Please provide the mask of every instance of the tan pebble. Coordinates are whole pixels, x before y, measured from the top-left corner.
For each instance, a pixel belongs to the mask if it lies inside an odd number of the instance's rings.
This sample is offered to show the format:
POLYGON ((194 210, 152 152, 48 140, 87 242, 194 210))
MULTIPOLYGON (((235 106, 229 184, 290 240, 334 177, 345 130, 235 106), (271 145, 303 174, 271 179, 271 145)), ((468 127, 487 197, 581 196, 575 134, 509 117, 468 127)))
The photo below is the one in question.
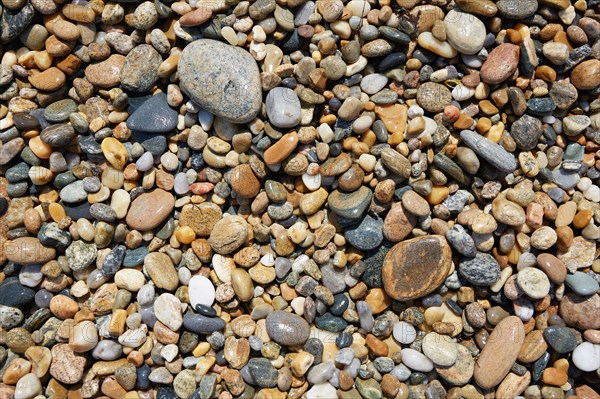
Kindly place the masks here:
POLYGON ((481 352, 475 366, 474 377, 477 384, 483 388, 489 389, 497 386, 505 377, 516 360, 523 344, 525 336, 523 324, 519 318, 515 316, 510 316, 503 319, 494 329, 490 335, 485 346, 481 352))
POLYGON ((52 91, 56 90, 64 85, 66 78, 65 74, 59 69, 55 67, 51 67, 42 72, 36 74, 30 75, 28 79, 31 84, 36 88, 40 90, 47 91, 52 91))
POLYGON ((40 346, 32 346, 25 351, 25 355, 27 359, 32 363, 31 372, 35 374, 39 379, 46 375, 50 366, 51 360, 52 358, 50 349, 40 346))
POLYGON ((496 398, 513 398, 519 396, 528 386, 531 381, 531 375, 528 370, 522 377, 514 373, 510 372, 504 379, 496 391, 496 398))
POLYGON ((50 309, 53 314, 57 317, 64 320, 65 319, 72 318, 79 310, 79 306, 76 301, 64 295, 55 295, 50 302, 50 309))
POLYGON ((13 262, 26 265, 44 263, 54 259, 56 252, 55 248, 46 247, 40 243, 39 239, 32 237, 21 237, 12 241, 8 241, 4 244, 3 249, 7 259, 13 262))
POLYGON ((241 301, 245 302, 250 300, 254 295, 254 288, 251 277, 245 270, 240 268, 235 268, 231 273, 231 282, 233 286, 235 292, 237 296, 241 301))

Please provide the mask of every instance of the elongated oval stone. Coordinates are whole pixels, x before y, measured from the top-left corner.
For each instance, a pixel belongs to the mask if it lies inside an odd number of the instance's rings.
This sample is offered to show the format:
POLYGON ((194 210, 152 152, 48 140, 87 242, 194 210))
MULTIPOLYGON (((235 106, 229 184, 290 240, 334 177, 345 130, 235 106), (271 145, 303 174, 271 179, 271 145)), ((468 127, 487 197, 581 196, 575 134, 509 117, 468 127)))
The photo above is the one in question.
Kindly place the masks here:
POLYGON ((509 316, 501 321, 493 330, 475 365, 474 374, 475 382, 481 387, 485 389, 490 389, 496 387, 506 376, 517 359, 525 338, 525 333, 522 321, 517 316, 509 316))

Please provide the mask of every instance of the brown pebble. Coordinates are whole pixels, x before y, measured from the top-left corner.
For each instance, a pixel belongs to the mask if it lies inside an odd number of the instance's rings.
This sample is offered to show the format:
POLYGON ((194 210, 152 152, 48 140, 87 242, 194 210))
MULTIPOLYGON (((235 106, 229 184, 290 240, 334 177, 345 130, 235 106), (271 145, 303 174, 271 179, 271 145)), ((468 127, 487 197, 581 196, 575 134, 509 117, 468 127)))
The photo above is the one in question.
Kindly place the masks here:
POLYGON ((517 316, 510 316, 503 319, 493 330, 480 354, 475 366, 474 373, 475 380, 480 387, 487 389, 494 388, 503 380, 510 370, 517 358, 524 341, 525 333, 522 321, 517 316))

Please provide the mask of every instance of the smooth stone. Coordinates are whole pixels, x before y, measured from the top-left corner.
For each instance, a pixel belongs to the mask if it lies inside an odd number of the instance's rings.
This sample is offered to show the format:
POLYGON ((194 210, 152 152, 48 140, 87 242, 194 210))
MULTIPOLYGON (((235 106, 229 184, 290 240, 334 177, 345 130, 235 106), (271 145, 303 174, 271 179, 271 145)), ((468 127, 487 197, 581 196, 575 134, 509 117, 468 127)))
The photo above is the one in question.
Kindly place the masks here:
POLYGON ((174 291, 177 289, 179 281, 179 277, 171 259, 166 253, 152 252, 144 257, 144 271, 153 281, 157 288, 161 288, 170 291, 174 291))
POLYGON ((424 336, 422 343, 422 348, 423 354, 433 362, 437 366, 441 366, 448 367, 453 365, 456 361, 458 357, 458 344, 453 341, 449 336, 440 334, 433 332, 431 332, 424 336))
POLYGON ((544 329, 543 336, 548 345, 549 345, 557 352, 561 354, 572 352, 576 348, 577 344, 577 339, 576 335, 572 332, 570 328, 566 327, 558 326, 550 326, 544 329))
POLYGON ((283 311, 276 311, 269 314, 266 319, 266 329, 269 337, 279 344, 287 346, 294 346, 303 345, 309 337, 310 331, 308 323, 304 319, 297 315, 283 311))
POLYGON ((207 278, 203 276, 197 275, 191 278, 188 284, 188 292, 190 305, 195 309, 197 305, 212 306, 215 299, 215 288, 212 282, 207 278))
POLYGON ((8 330, 19 325, 23 321, 24 317, 23 312, 19 309, 15 307, 6 306, 4 305, 0 305, 0 326, 4 329, 8 330))
POLYGON ((528 115, 524 115, 513 123, 511 127, 510 133, 519 148, 526 151, 532 150, 537 144, 542 134, 542 122, 537 118, 528 115))
POLYGON ((578 295, 585 296, 591 295, 597 292, 600 288, 599 284, 591 275, 581 272, 576 272, 573 274, 568 274, 566 277, 565 282, 568 287, 572 289, 574 293, 578 295))
POLYGON ((181 303, 179 299, 173 295, 168 293, 163 293, 154 301, 154 312, 157 319, 172 331, 177 331, 183 323, 183 319, 181 313, 181 303))
POLYGON ((472 258, 462 258, 459 264, 459 274, 464 278, 474 285, 485 286, 489 286, 495 283, 500 277, 500 267, 498 263, 492 255, 486 253, 478 252, 476 256, 472 258))
MULTIPOLYGON (((494 85, 503 82, 512 76, 517 69, 519 63, 520 47, 510 43, 504 43, 493 49, 490 53, 480 69, 481 80, 486 83, 494 85)), ((520 1, 518 0, 507 0, 510 1, 520 1)))
POLYGON ((328 207, 339 216, 348 219, 356 219, 360 218, 370 204, 372 199, 373 193, 367 186, 362 186, 357 190, 350 193, 344 193, 338 190, 334 190, 328 197, 327 202, 328 207))
POLYGON ((472 257, 476 256, 477 250, 474 240, 462 226, 456 223, 453 227, 446 232, 446 238, 451 245, 461 254, 465 256, 472 257))
POLYGON ((482 21, 473 15, 456 9, 448 11, 444 19, 444 23, 447 40, 456 50, 463 54, 477 54, 483 47, 486 36, 486 28, 482 21))
POLYGON ((538 7, 538 0, 499 0, 496 5, 501 16, 505 17, 509 19, 523 19, 527 18, 531 16, 537 11, 538 7))
POLYGON ((360 222, 362 223, 346 229, 344 234, 348 243, 358 249, 364 251, 369 251, 379 246, 383 240, 383 231, 382 233, 383 221, 380 219, 375 219, 368 215, 360 222))
POLYGON ((71 113, 76 112, 77 108, 77 104, 71 99, 63 99, 55 102, 47 106, 44 110, 44 118, 49 122, 53 123, 57 123, 64 122, 68 120, 71 113))
POLYGON ((175 110, 170 107, 167 101, 167 97, 165 93, 160 93, 146 99, 142 104, 137 107, 127 120, 127 127, 132 130, 152 134, 165 134, 174 130, 177 126, 178 114, 175 110))
POLYGON ((74 384, 80 381, 83 376, 85 364, 87 360, 85 354, 79 354, 72 350, 68 344, 57 344, 52 347, 52 361, 49 370, 50 375, 60 382, 67 384, 74 384))
POLYGON ((24 265, 45 263, 55 258, 56 254, 56 250, 53 248, 47 247, 42 244, 39 239, 32 237, 21 237, 14 240, 4 243, 3 250, 7 260, 13 262, 24 265))
POLYGON ((415 371, 426 372, 433 370, 434 364, 422 353, 415 350, 411 348, 404 348, 401 350, 402 356, 402 363, 410 369, 415 371))
POLYGON ((62 200, 67 203, 76 203, 81 202, 87 199, 88 193, 84 190, 83 185, 83 180, 78 180, 73 182, 62 188, 59 195, 62 200))
POLYGON ((23 306, 29 303, 34 299, 35 291, 30 288, 24 286, 20 283, 18 278, 9 278, 0 284, 0 304, 3 305, 13 307, 18 307, 23 306))
POLYGON ((171 193, 157 188, 150 192, 144 193, 133 200, 128 211, 126 219, 127 224, 132 228, 141 231, 147 231, 153 229, 163 222, 171 213, 175 204, 175 199, 171 193))
POLYGON ((489 140, 475 132, 468 130, 464 130, 459 134, 464 143, 493 166, 502 172, 507 173, 513 172, 517 167, 517 161, 514 156, 499 145, 489 140))
POLYGON ((397 244, 385 255, 382 272, 383 285, 387 294, 397 300, 409 300, 419 298, 429 294, 437 289, 443 282, 447 276, 451 266, 451 249, 444 237, 437 235, 431 235, 411 239, 397 244))
MULTIPOLYGON (((403 203, 394 203, 384 219, 383 229, 383 233, 386 239, 393 242, 399 242, 408 236, 417 223, 417 217, 411 213, 405 211, 403 203)), ((404 194, 405 196, 408 192, 404 194)))
POLYGON ((277 385, 278 373, 269 360, 265 358, 251 358, 247 364, 248 370, 253 380, 257 386, 262 387, 274 387, 277 385))
POLYGON ((32 399, 38 395, 42 394, 42 384, 40 380, 36 374, 32 373, 28 373, 20 378, 16 385, 14 393, 14 399, 32 399))
POLYGON ((244 219, 238 216, 231 216, 233 217, 224 218, 218 221, 215 225, 208 239, 208 243, 215 252, 222 255, 226 255, 240 248, 246 241, 248 237, 248 225, 244 219))
POLYGON ((600 344, 593 344, 589 342, 583 342, 574 350, 572 356, 573 364, 579 369, 585 372, 592 372, 600 368, 600 344))
POLYGON ((36 13, 34 8, 28 1, 23 7, 17 10, 13 10, 6 8, 2 14, 0 20, 0 42, 6 44, 17 38, 29 25, 33 19, 36 13))
POLYGON ((393 327, 393 336, 399 343, 407 345, 412 343, 416 338, 416 330, 414 326, 404 321, 400 321, 395 323, 393 327))
POLYGON ((361 81, 360 86, 363 91, 364 92, 370 95, 376 94, 380 91, 387 85, 388 79, 385 75, 381 74, 369 74, 364 77, 361 81))
POLYGON ((320 329, 334 333, 343 331, 347 326, 348 324, 343 318, 335 316, 329 313, 325 313, 325 314, 321 316, 317 316, 315 319, 315 325, 320 329))
POLYGON ((457 344, 457 359, 453 365, 448 367, 436 366, 435 369, 442 379, 453 386, 462 386, 468 383, 472 377, 474 372, 475 362, 470 351, 463 345, 457 344))
POLYGON ((220 318, 210 318, 202 315, 189 313, 184 315, 183 321, 183 325, 186 330, 199 334, 211 334, 216 331, 220 331, 224 329, 226 324, 224 320, 220 318))
POLYGON ((418 104, 424 109, 429 112, 434 113, 442 112, 446 106, 450 105, 453 99, 450 90, 445 86, 441 84, 432 82, 428 82, 421 84, 417 90, 416 99, 418 104))
POLYGON ((256 62, 248 52, 241 48, 232 46, 210 39, 200 39, 188 44, 181 53, 178 68, 181 89, 195 102, 208 111, 218 116, 235 123, 247 123, 256 117, 262 105, 262 92, 259 71, 256 62))
POLYGON ((179 217, 179 226, 188 226, 193 229, 197 236, 209 236, 216 223, 221 219, 222 215, 220 207, 213 203, 205 202, 205 203, 189 205, 184 206, 179 217))
POLYGON ((568 292, 564 296, 560 302, 559 309, 559 314, 568 326, 572 326, 581 330, 592 329, 600 329, 600 318, 588 317, 593 314, 600 314, 600 296, 596 294, 589 296, 581 296, 568 292))
POLYGON ((474 381, 481 387, 485 389, 490 389, 496 387, 506 376, 517 359, 519 353, 525 337, 525 333, 522 321, 517 316, 510 316, 505 318, 497 324, 487 340, 486 344, 483 348, 475 365, 474 374, 474 381))
POLYGON ((526 295, 532 299, 540 299, 546 296, 550 290, 550 281, 544 272, 536 268, 531 267, 527 267, 518 272, 516 282, 519 287, 526 295))
POLYGON ((158 71, 162 61, 160 54, 150 44, 140 44, 132 49, 126 56, 126 60, 120 75, 121 85, 125 90, 141 93, 149 91, 158 79, 158 71))
POLYGON ((282 128, 290 128, 295 126, 301 121, 302 115, 300 100, 294 91, 288 88, 282 87, 275 87, 267 94, 265 102, 267 115, 269 120, 274 126, 282 128))

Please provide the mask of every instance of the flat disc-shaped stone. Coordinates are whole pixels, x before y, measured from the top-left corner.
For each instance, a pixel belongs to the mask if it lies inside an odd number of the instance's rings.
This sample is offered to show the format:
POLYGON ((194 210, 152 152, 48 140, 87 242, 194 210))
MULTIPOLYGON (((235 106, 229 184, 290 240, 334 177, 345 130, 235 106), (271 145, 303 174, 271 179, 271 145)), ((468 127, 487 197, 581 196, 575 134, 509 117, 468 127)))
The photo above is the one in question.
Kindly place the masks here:
POLYGON ((386 292, 393 298, 397 300, 410 300, 422 297, 436 290, 446 278, 451 266, 451 250, 444 236, 430 235, 411 239, 397 244, 386 254, 382 270, 383 284, 386 292))

